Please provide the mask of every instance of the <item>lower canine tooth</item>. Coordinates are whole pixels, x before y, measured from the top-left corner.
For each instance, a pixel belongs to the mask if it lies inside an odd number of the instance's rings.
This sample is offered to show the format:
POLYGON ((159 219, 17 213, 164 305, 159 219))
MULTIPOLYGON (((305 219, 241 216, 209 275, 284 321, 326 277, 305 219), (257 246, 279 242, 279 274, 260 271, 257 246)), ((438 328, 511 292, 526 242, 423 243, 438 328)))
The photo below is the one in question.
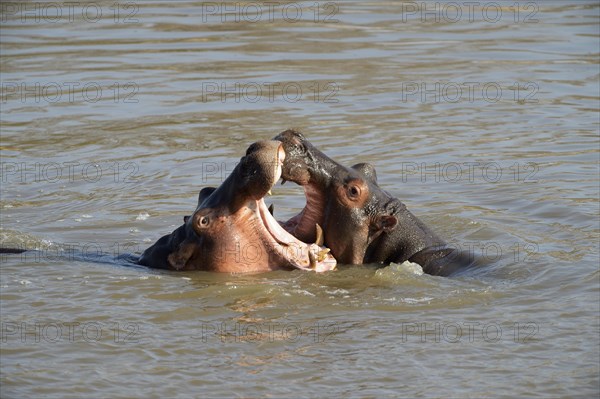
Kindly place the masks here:
POLYGON ((316 269, 317 263, 316 257, 315 256, 313 252, 309 250, 308 254, 310 263, 309 264, 311 269, 316 269))
POLYGON ((316 224, 316 237, 315 244, 319 246, 323 246, 324 242, 323 230, 322 229, 319 224, 316 224))
POLYGON ((320 262, 324 260, 325 260, 326 256, 330 251, 330 249, 329 248, 325 248, 321 250, 320 250, 318 254, 317 255, 317 260, 320 262))

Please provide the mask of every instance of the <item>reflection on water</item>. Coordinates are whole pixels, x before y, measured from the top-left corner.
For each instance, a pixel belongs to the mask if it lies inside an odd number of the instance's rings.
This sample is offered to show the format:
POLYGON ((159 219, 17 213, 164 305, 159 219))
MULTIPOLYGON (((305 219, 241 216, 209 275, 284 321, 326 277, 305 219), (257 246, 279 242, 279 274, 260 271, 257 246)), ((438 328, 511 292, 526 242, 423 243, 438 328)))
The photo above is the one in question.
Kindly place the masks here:
MULTIPOLYGON (((1 4, 1 67, 2 243, 42 249, 37 255, 1 257, 1 397, 159 396, 295 396, 299 393, 363 396, 490 396, 502 391, 508 395, 579 396, 598 395, 599 230, 598 219, 598 5, 591 1, 484 3, 472 9, 465 3, 436 3, 390 2, 287 2, 281 4, 226 2, 96 2, 84 6, 42 2, 1 4), (269 138, 289 127, 299 128, 323 151, 346 165, 368 161, 377 167, 380 183, 449 242, 493 261, 487 269, 454 279, 418 275, 405 268, 346 267, 326 275, 280 272, 251 276, 164 272, 92 262, 92 257, 70 257, 63 254, 138 253, 176 227, 193 208, 201 186, 220 184, 252 141, 269 138)), ((274 189, 275 216, 285 220, 305 204, 301 189, 288 185, 274 189)))

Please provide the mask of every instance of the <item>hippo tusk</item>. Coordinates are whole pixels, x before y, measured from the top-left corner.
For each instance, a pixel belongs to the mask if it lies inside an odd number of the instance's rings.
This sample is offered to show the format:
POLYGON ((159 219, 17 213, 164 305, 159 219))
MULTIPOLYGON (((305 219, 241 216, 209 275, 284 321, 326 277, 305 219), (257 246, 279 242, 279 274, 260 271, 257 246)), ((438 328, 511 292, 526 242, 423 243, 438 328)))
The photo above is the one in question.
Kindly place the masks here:
POLYGON ((317 260, 320 262, 324 260, 325 260, 326 256, 330 251, 330 249, 328 248, 323 248, 325 249, 320 250, 317 255, 317 260))
MULTIPOLYGON (((321 262, 326 259, 327 255, 330 251, 330 249, 328 248, 323 248, 315 254, 315 252, 311 250, 310 249, 308 253, 309 259, 309 270, 313 270, 319 272, 325 271, 324 270, 316 268, 318 267, 318 262, 321 262)), ((334 266, 326 270, 335 270, 337 265, 334 265, 334 266)))
POLYGON ((315 270, 317 265, 317 260, 313 252, 314 251, 309 250, 308 252, 309 260, 309 266, 311 270, 315 270))
POLYGON ((323 231, 320 225, 318 223, 314 226, 316 226, 316 237, 315 244, 317 244, 319 246, 323 246, 324 242, 324 238, 323 231))

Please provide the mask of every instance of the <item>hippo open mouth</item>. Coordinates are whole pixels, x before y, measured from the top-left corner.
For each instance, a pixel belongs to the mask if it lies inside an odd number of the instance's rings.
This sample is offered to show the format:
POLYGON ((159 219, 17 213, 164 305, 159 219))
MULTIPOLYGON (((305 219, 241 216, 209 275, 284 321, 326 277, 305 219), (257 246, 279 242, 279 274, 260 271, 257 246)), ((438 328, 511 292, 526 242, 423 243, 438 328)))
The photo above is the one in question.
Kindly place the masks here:
POLYGON ((287 155, 282 171, 282 184, 289 180, 303 187, 307 204, 299 213, 281 224, 285 229, 300 240, 308 242, 315 241, 320 227, 315 228, 315 226, 324 225, 327 200, 325 196, 326 188, 332 179, 331 172, 337 168, 336 163, 326 164, 330 159, 313 147, 308 150, 305 146, 305 139, 300 133, 293 130, 288 130, 277 135, 274 139, 282 142, 287 155))
POLYGON ((306 244, 295 237, 283 228, 275 219, 264 203, 264 199, 260 199, 257 203, 257 208, 264 226, 269 233, 274 242, 269 243, 281 258, 286 258, 290 265, 296 268, 306 270, 313 270, 317 272, 322 272, 335 269, 336 265, 336 261, 329 253, 329 249, 320 247, 324 244, 322 235, 315 238, 315 243, 311 244, 306 244))
POLYGON ((279 225, 265 204, 264 198, 282 175, 282 167, 286 154, 281 141, 262 141, 252 144, 230 175, 218 188, 206 187, 199 192, 198 206, 192 216, 184 218, 184 224, 170 234, 161 238, 142 254, 138 263, 152 267, 180 270, 201 270, 236 273, 254 273, 285 268, 295 268, 321 272, 335 269, 336 261, 326 248, 321 247, 324 239, 315 236, 314 244, 308 244, 295 237, 279 225))
MULTIPOLYGON (((318 224, 323 227, 325 234, 324 244, 328 246, 333 254, 340 263, 349 264, 379 263, 383 260, 372 253, 382 252, 380 243, 392 250, 399 249, 412 255, 426 247, 425 240, 414 240, 408 244, 403 240, 389 240, 389 233, 398 226, 398 214, 405 211, 404 205, 398 200, 392 197, 378 186, 376 172, 373 166, 367 163, 360 163, 348 168, 334 161, 311 144, 299 131, 287 130, 273 138, 282 142, 287 155, 282 170, 282 178, 303 186, 306 198, 306 204, 303 210, 283 225, 290 233, 304 241, 314 240, 313 225, 318 224)), ((409 235, 419 230, 432 241, 436 238, 415 221, 412 226, 403 226, 399 229, 409 235)), ((405 215, 402 221, 412 221, 411 215, 405 215)))
MULTIPOLYGON (((266 231, 259 234, 263 240, 265 247, 273 251, 275 257, 281 259, 292 267, 304 270, 313 270, 317 272, 322 272, 335 269, 336 263, 335 259, 329 254, 329 249, 320 247, 323 245, 323 238, 322 233, 315 239, 313 244, 308 244, 300 240, 284 229, 274 217, 272 213, 272 209, 266 207, 264 196, 257 200, 255 210, 256 216, 263 222, 256 227, 266 231)), ((282 144, 277 145, 277 159, 275 162, 275 171, 267 194, 270 194, 272 188, 280 178, 282 174, 282 167, 286 155, 282 144)))
POLYGON ((386 264, 408 261, 419 264, 425 273, 446 276, 477 265, 479 261, 470 254, 451 247, 407 209, 405 205, 378 185, 375 168, 370 163, 359 163, 350 167, 346 167, 336 162, 313 146, 301 133, 293 130, 286 130, 273 139, 282 142, 286 153, 281 177, 303 186, 306 197, 306 206, 301 212, 282 225, 291 233, 307 243, 314 239, 313 226, 318 223, 324 230, 324 243, 341 264, 362 264, 367 263, 386 264))
POLYGON ((294 130, 287 130, 277 135, 274 139, 282 142, 287 155, 282 170, 282 178, 303 186, 306 198, 306 204, 303 210, 283 225, 290 233, 304 241, 314 240, 314 224, 322 225, 325 232, 324 242, 339 262, 347 264, 362 264, 380 260, 369 256, 384 235, 398 225, 394 212, 403 207, 401 203, 379 188, 374 167, 367 163, 361 163, 348 168, 334 161, 311 144, 301 133, 294 130))

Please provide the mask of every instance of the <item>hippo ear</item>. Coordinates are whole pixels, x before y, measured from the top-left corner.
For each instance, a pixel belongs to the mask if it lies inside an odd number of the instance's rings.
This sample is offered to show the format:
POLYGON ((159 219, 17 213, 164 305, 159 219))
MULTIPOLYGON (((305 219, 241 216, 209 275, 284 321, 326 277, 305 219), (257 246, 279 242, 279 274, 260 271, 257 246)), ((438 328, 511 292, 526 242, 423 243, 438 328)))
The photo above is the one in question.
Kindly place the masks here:
POLYGON ((368 163, 360 163, 353 165, 351 168, 361 173, 364 177, 370 181, 375 184, 377 184, 377 177, 375 168, 372 164, 368 163))
POLYGON ((186 224, 191 216, 192 215, 188 215, 184 216, 183 221, 184 219, 184 224, 186 224))
POLYGON ((215 187, 204 187, 204 188, 200 190, 198 197, 198 206, 200 206, 202 202, 212 194, 216 189, 215 187))
POLYGON ((377 220, 377 225, 378 229, 386 232, 390 232, 392 230, 397 226, 398 222, 396 216, 392 215, 380 215, 377 220))

